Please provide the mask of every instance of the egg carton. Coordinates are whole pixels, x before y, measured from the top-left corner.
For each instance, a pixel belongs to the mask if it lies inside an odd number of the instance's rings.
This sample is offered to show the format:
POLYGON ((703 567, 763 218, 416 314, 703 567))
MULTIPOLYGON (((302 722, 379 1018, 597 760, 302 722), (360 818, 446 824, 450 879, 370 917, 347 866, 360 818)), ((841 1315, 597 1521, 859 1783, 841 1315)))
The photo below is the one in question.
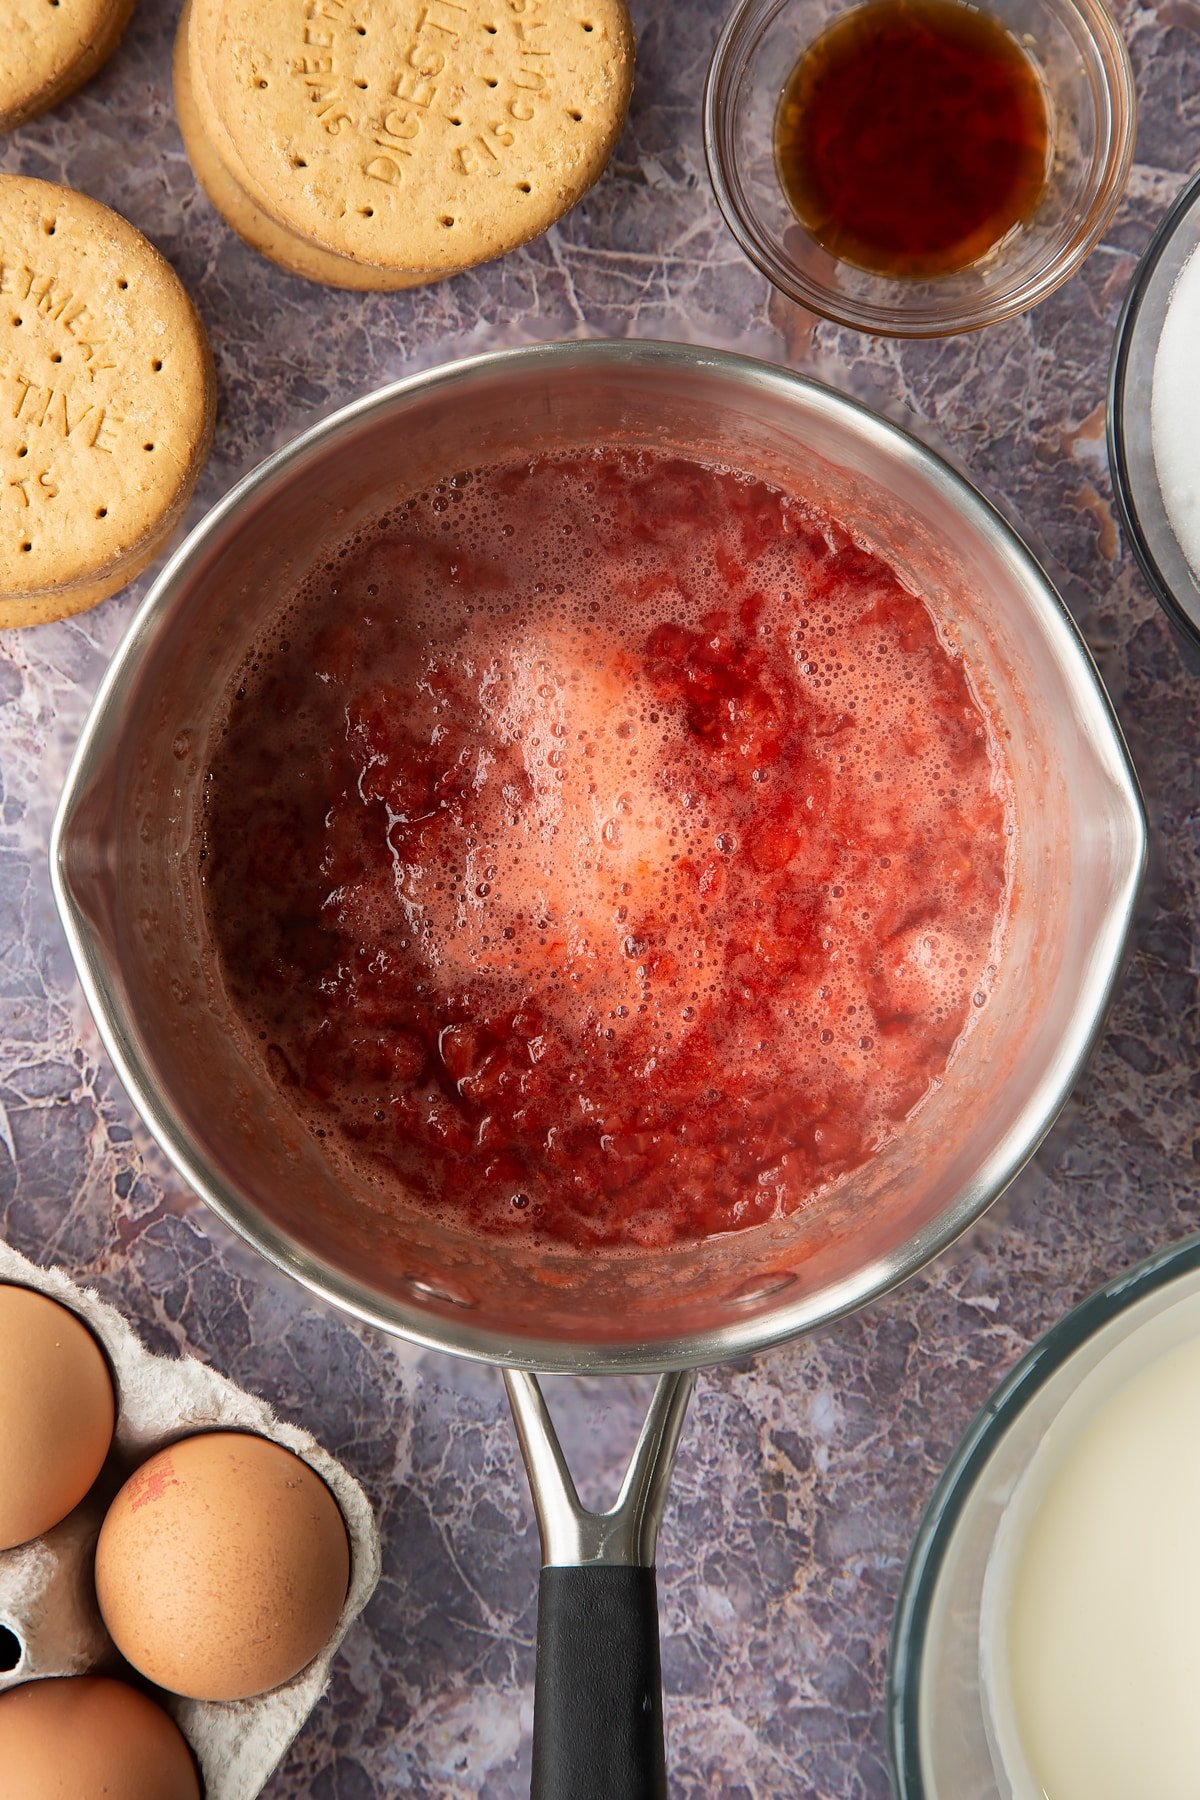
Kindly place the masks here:
POLYGON ((341 1508, 351 1547, 350 1587, 340 1616, 326 1647, 293 1680, 257 1698, 230 1702, 205 1702, 151 1690, 190 1742, 203 1778, 205 1800, 252 1800, 263 1788, 327 1686, 333 1656, 378 1582, 381 1565, 379 1538, 370 1506, 359 1484, 305 1431, 280 1421, 263 1401, 194 1359, 157 1356, 147 1350, 122 1316, 58 1271, 40 1268, 0 1241, 0 1282, 31 1287, 62 1303, 85 1321, 105 1350, 114 1378, 118 1414, 112 1448, 93 1490, 69 1516, 41 1538, 0 1553, 0 1691, 32 1679, 94 1672, 119 1676, 128 1671, 102 1625, 94 1593, 93 1564, 96 1541, 108 1503, 133 1469, 163 1446, 200 1430, 221 1428, 254 1432, 294 1451, 322 1477, 341 1508))

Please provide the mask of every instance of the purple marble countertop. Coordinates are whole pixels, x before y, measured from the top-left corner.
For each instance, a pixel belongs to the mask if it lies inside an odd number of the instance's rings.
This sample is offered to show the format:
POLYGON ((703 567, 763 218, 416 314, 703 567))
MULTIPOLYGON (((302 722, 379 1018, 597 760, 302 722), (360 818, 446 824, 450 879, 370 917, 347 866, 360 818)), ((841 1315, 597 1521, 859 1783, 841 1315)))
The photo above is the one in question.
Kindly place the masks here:
MULTIPOLYGON (((142 0, 118 54, 86 91, 3 142, 0 166, 76 185, 125 214, 169 256, 195 298, 213 339, 221 392, 216 444, 192 513, 196 517, 249 465, 323 411, 400 374, 479 348, 582 334, 682 338, 750 350, 849 388, 943 445, 1025 530, 1057 576, 1109 685, 1148 795, 1154 849, 1133 952, 1106 1034, 1064 1116, 1029 1169, 964 1241, 899 1293, 812 1339, 700 1377, 660 1546, 663 1663, 674 1795, 879 1800, 889 1792, 883 1703, 888 1632, 906 1552, 941 1467, 970 1415, 1030 1341, 1101 1280, 1200 1225, 1200 677, 1189 672, 1116 527, 1104 448, 1104 398, 1112 329, 1138 253, 1200 152, 1200 4, 1121 5, 1143 114, 1129 190, 1109 232, 1079 275, 1030 315, 966 338, 904 345, 838 331, 779 302, 734 246, 710 197, 699 134, 702 83, 722 4, 635 5, 640 59, 630 119, 608 174, 562 224, 523 252, 442 285, 395 296, 354 297, 293 280, 247 250, 219 221, 193 179, 174 121, 169 80, 173 0, 142 0)), ((0 637, 0 1199, 4 1233, 20 1251, 63 1267, 124 1310, 149 1344, 206 1358, 315 1432, 367 1485, 385 1537, 384 1580, 338 1661, 333 1686, 266 1791, 273 1800, 366 1800, 387 1795, 504 1800, 528 1793, 538 1539, 498 1375, 351 1326, 272 1273, 181 1190, 118 1088, 81 997, 50 896, 46 851, 52 811, 87 706, 144 583, 77 620, 0 637)), ((646 1381, 586 1382, 559 1411, 585 1498, 607 1505, 638 1426, 646 1381)))

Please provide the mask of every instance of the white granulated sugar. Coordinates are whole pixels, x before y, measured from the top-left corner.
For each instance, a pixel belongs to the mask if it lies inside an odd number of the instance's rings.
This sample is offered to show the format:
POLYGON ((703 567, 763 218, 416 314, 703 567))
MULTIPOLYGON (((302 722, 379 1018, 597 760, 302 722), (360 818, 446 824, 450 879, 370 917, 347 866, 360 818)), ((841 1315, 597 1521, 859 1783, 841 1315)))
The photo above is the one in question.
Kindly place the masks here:
POLYGON ((1151 396, 1151 443, 1159 485, 1168 520, 1193 572, 1200 578, 1200 255, 1193 253, 1180 273, 1170 297, 1154 367, 1151 396))

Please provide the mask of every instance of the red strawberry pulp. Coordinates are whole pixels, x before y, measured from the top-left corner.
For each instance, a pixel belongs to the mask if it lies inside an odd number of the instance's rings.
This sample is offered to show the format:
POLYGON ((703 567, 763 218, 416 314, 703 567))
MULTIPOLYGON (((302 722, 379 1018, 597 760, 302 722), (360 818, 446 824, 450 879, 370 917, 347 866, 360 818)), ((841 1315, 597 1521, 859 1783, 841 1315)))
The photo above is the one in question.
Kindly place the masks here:
POLYGON ((1011 791, 997 728, 954 645, 887 565, 816 508, 758 481, 681 458, 607 450, 468 471, 395 506, 315 569, 247 661, 211 755, 201 852, 214 938, 226 984, 276 1082, 328 1145, 396 1198, 482 1231, 615 1247, 693 1241, 803 1208, 834 1178, 863 1164, 935 1087, 996 974, 1010 891, 1011 791))

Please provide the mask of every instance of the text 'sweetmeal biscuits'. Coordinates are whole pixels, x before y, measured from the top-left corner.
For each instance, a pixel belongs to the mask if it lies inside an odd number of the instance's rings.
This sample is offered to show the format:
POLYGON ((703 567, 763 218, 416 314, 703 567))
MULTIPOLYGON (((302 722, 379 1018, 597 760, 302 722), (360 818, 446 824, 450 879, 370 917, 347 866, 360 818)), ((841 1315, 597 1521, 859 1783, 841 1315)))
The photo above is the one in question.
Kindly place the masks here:
POLYGON ((197 180, 222 218, 249 246, 290 272, 326 285, 358 290, 397 290, 428 281, 428 275, 375 269, 329 252, 301 237, 265 214, 249 197, 222 160, 207 133, 197 97, 189 53, 190 0, 182 14, 176 38, 173 62, 173 84, 177 118, 185 149, 197 180))
POLYGON ((0 35, 0 131, 10 130, 67 97, 93 75, 114 50, 131 14, 134 0, 5 0, 0 35))
POLYGON ((193 67, 202 67, 212 118, 197 94, 206 128, 222 159, 257 205, 292 231, 333 252, 377 267, 447 273, 499 256, 540 233, 561 216, 602 173, 624 119, 632 81, 634 41, 624 0, 193 0, 190 45, 193 67))
POLYGON ((19 176, 0 176, 0 626, 33 624, 79 612, 127 583, 151 557, 181 516, 212 439, 215 387, 207 335, 171 266, 129 223, 95 200, 54 184, 19 176))

